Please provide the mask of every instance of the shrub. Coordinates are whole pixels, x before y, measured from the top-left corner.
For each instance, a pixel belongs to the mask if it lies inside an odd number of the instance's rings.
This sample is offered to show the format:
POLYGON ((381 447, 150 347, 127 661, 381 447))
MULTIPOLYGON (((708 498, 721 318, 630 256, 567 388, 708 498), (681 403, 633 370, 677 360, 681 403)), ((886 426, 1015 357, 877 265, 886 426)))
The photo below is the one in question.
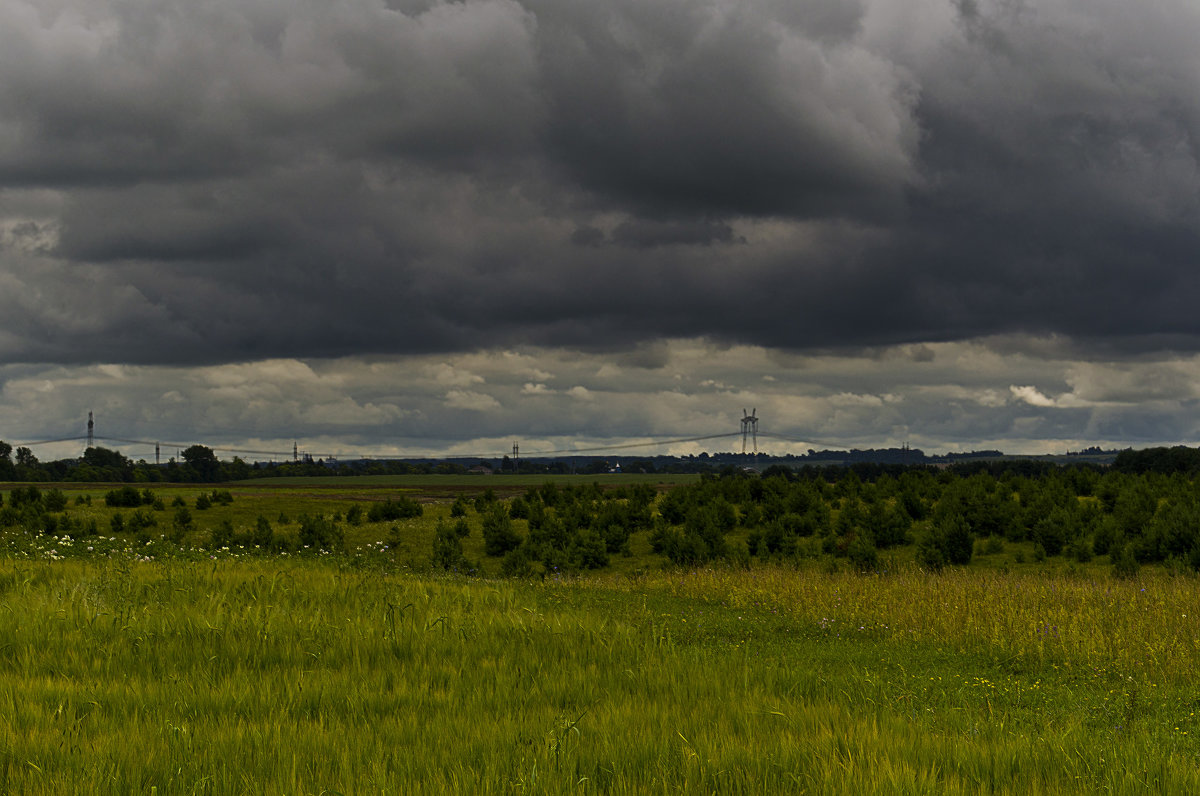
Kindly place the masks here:
POLYGON ((974 540, 967 522, 960 514, 945 511, 917 541, 917 561, 923 567, 931 571, 939 571, 947 564, 965 565, 970 562, 974 549, 974 540))
POLYGON ((507 552, 501 562, 501 574, 507 577, 527 577, 533 574, 534 560, 527 545, 522 544, 507 552))
POLYGON ((482 533, 484 541, 484 550, 486 555, 494 557, 501 556, 516 548, 521 542, 521 537, 514 529, 512 521, 503 505, 494 503, 492 507, 484 517, 482 523, 482 533))
POLYGON ((66 509, 68 500, 62 490, 55 488, 46 492, 43 497, 43 502, 46 510, 52 512, 60 512, 66 509))
POLYGON ((456 529, 439 519, 436 529, 431 558, 431 565, 435 568, 450 571, 465 571, 472 568, 464 555, 459 534, 456 529))
POLYGON ((129 517, 128 526, 130 530, 136 532, 145 530, 157 526, 158 522, 154 515, 144 509, 139 508, 129 517))
POLYGON ((180 531, 187 531, 191 529, 193 525, 193 519, 191 513, 185 505, 179 505, 175 512, 173 519, 173 527, 180 531))
POLYGON ((850 561, 859 572, 873 572, 878 569, 879 559, 877 548, 865 535, 860 534, 854 537, 847 546, 847 555, 850 561))
POLYGON ((573 569, 585 570, 602 568, 608 565, 607 547, 603 538, 592 529, 581 529, 573 537, 567 549, 567 563, 573 569))
POLYGON ((77 527, 76 533, 79 538, 91 537, 99 535, 98 524, 96 518, 90 518, 85 522, 81 522, 77 527))
POLYGON ((924 569, 931 572, 939 572, 945 567, 947 560, 944 549, 933 530, 928 529, 918 536, 916 551, 916 561, 924 569))
POLYGON ((1121 579, 1132 579, 1137 576, 1140 566, 1132 548, 1132 544, 1123 544, 1117 551, 1111 554, 1113 576, 1121 579))
POLYGON ((1069 556, 1079 563, 1089 563, 1094 557, 1092 545, 1086 538, 1080 537, 1073 541, 1064 551, 1069 556))
POLYGON ((408 519, 422 516, 423 508, 419 503, 410 498, 402 496, 394 500, 388 499, 381 503, 373 504, 368 513, 368 519, 372 522, 394 521, 401 519, 408 519))
POLYGON ((652 545, 656 551, 664 555, 675 564, 688 565, 703 563, 708 560, 708 551, 702 541, 697 536, 684 534, 677 528, 670 526, 666 526, 656 533, 656 538, 652 539, 652 545))
POLYGON ((332 521, 324 517, 312 517, 305 515, 299 519, 298 541, 300 545, 321 550, 339 550, 343 547, 344 538, 341 529, 332 521))
POLYGON ((518 519, 528 519, 530 512, 529 505, 525 499, 519 496, 512 499, 509 504, 509 512, 511 518, 518 519))
POLYGON ((36 505, 40 506, 42 502, 42 495, 39 489, 32 484, 27 487, 14 489, 9 494, 9 503, 12 508, 28 505, 36 505))
POLYGON ((232 524, 229 519, 224 519, 216 525, 210 530, 210 549, 219 549, 230 546, 234 541, 235 534, 232 524))
POLYGON ((603 530, 603 538, 607 553, 616 553, 627 552, 629 547, 630 532, 627 526, 619 524, 610 524, 603 530))
POLYGON ((105 502, 108 507, 136 508, 143 504, 142 495, 135 487, 129 486, 125 486, 119 489, 107 492, 105 496, 105 502))
POLYGON ((746 544, 742 542, 736 542, 729 546, 726 556, 726 560, 733 566, 743 569, 748 569, 750 565, 750 552, 746 544))
POLYGON ((250 540, 252 544, 256 545, 263 549, 270 549, 275 541, 274 532, 270 522, 262 515, 257 516, 255 528, 251 534, 250 540))
POLYGON ((474 500, 474 506, 477 513, 482 514, 489 510, 493 504, 495 504, 497 500, 494 490, 489 487, 474 500))

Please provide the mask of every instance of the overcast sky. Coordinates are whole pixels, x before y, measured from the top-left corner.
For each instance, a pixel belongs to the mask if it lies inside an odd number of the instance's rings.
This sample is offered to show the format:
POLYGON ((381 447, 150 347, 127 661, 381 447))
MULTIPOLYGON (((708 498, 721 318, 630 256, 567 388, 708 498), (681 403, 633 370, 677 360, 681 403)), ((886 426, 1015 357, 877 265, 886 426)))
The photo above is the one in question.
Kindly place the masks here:
MULTIPOLYGON (((474 0, 0 0, 0 437, 14 443, 80 435, 92 409, 100 436, 244 448, 342 454, 505 453, 518 440, 524 453, 738 432, 743 409, 757 409, 763 450, 911 445, 935 452, 981 448, 1042 452, 1200 441, 1200 7, 1190 0, 474 0)), ((629 450, 646 454, 740 449, 740 437, 629 450)), ((42 459, 77 453, 78 444, 34 448, 42 459)), ((113 444, 140 459, 153 448, 113 444)))

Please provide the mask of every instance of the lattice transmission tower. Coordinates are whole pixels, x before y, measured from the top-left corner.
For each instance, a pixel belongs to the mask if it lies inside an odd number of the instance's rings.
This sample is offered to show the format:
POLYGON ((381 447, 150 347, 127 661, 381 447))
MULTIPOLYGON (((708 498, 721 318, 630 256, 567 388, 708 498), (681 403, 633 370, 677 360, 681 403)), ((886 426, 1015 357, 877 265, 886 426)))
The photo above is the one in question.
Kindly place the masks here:
POLYGON ((742 453, 746 454, 747 438, 748 434, 753 442, 753 454, 758 455, 757 442, 757 426, 758 420, 755 407, 748 415, 743 408, 743 417, 741 421, 742 431, 742 453))

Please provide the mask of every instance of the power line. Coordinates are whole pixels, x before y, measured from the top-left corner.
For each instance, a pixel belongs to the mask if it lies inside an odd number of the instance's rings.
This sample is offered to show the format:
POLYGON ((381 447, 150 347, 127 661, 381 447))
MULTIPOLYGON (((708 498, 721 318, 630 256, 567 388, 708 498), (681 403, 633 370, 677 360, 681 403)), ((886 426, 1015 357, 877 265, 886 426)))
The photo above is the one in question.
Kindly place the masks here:
MULTIPOLYGON (((599 453, 734 438, 740 435, 744 438, 746 429, 742 431, 689 437, 662 438, 639 442, 532 451, 527 448, 523 451, 525 458, 599 453)), ((268 457, 272 459, 287 460, 292 458, 292 452, 287 451, 218 446, 205 446, 215 452, 268 457)), ((185 449, 197 443, 180 443, 116 437, 94 436, 95 440, 132 445, 185 449)), ((839 448, 841 444, 810 438, 803 438, 775 433, 765 432, 762 436, 789 442, 839 448)), ((23 442, 15 445, 26 447, 87 440, 93 438, 86 436, 71 436, 54 439, 23 442)), ((458 453, 426 458, 495 459, 495 452, 482 453, 458 453)), ((353 456, 363 460, 405 458, 404 454, 368 454, 353 456)), ((313 458, 336 459, 349 457, 341 455, 329 454, 319 455, 308 454, 313 458)))
MULTIPOLYGON (((252 455, 271 456, 281 458, 291 458, 292 452, 286 452, 212 446, 205 446, 214 451, 234 453, 243 453, 252 455)), ((171 442, 153 441, 108 437, 96 437, 101 440, 129 444, 147 445, 151 446, 160 445, 170 448, 187 448, 196 443, 187 444, 171 442)))
MULTIPOLYGON (((553 450, 533 453, 541 456, 563 454, 605 451, 685 443, 732 437, 736 437, 739 433, 728 433, 695 437, 657 440, 649 442, 632 443, 582 448, 553 450)), ((530 455, 527 450, 526 456, 530 455)))
POLYGON ((840 448, 844 447, 842 443, 836 443, 810 438, 802 438, 772 433, 763 433, 764 437, 774 438, 797 443, 809 443, 830 448, 840 448))
POLYGON ((87 440, 87 436, 75 436, 57 439, 23 442, 14 443, 14 447, 31 447, 41 445, 68 442, 87 440))
MULTIPOLYGON (((661 439, 645 442, 627 443, 579 448, 567 448, 551 450, 539 450, 531 451, 527 448, 520 449, 523 458, 592 453, 667 445, 739 436, 737 432, 731 433, 682 438, 661 439)), ((434 457, 407 457, 410 458, 471 459, 497 459, 496 452, 491 452, 460 452, 434 457)), ((356 457, 363 459, 394 459, 403 457, 397 455, 368 455, 356 457)))

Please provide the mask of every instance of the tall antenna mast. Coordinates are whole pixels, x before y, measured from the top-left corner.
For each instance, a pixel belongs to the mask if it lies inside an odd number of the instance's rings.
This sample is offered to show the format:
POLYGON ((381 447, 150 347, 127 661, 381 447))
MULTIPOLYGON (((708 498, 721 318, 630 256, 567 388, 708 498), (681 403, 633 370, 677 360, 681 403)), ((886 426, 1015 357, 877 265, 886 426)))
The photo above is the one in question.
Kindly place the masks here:
POLYGON ((91 449, 94 445, 94 425, 93 412, 89 410, 87 425, 87 448, 91 449))
POLYGON ((512 459, 513 471, 515 474, 518 470, 519 448, 518 443, 514 441, 513 448, 512 459))
POLYGON ((753 451, 756 457, 758 453, 757 444, 757 426, 756 407, 748 415, 743 408, 743 417, 741 421, 742 429, 742 453, 746 454, 746 443, 748 434, 752 437, 753 443, 753 451))

